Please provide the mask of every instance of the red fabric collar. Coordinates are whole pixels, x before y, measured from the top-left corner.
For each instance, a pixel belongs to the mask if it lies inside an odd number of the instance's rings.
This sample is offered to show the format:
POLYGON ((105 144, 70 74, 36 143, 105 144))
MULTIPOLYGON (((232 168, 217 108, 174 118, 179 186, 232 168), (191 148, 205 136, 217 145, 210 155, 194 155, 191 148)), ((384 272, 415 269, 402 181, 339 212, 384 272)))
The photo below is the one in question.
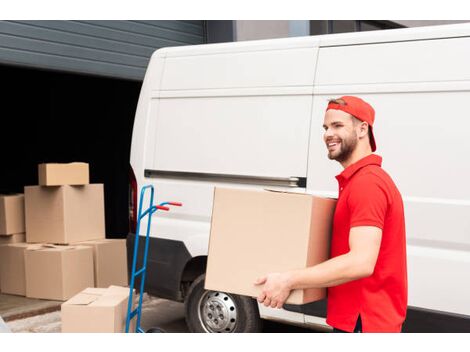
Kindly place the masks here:
POLYGON ((369 165, 376 165, 381 166, 382 164, 382 157, 378 155, 374 154, 372 154, 365 157, 350 165, 342 171, 343 172, 335 177, 338 181, 350 179, 354 174, 362 168, 369 165))

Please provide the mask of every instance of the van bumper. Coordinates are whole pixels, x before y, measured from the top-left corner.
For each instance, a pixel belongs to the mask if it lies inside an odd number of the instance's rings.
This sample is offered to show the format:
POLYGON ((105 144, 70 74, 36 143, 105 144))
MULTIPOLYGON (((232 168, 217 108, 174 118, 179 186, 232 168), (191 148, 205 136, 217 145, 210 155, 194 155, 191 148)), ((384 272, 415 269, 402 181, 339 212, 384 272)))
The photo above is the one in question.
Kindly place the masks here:
MULTIPOLYGON (((176 301, 182 301, 181 282, 182 274, 186 265, 192 258, 184 243, 180 241, 149 237, 149 247, 147 261, 147 271, 145 280, 144 291, 154 296, 176 301)), ((129 283, 131 280, 135 234, 129 233, 126 240, 128 265, 129 283)), ((145 245, 145 236, 140 236, 139 241, 139 249, 137 258, 136 271, 142 267, 142 261, 145 245)), ((138 291, 140 288, 140 277, 137 277, 134 286, 138 291)))

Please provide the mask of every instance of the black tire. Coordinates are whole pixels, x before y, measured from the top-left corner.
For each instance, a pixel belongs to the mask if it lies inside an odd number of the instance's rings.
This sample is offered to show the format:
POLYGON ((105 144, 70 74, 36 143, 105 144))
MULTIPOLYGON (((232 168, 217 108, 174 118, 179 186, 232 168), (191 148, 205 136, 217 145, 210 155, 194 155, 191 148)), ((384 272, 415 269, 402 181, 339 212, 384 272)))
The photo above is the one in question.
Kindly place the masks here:
POLYGON ((231 332, 236 333, 256 333, 262 331, 262 321, 260 317, 257 302, 250 297, 242 296, 220 292, 208 291, 204 289, 204 281, 205 275, 201 275, 190 286, 185 302, 185 315, 187 324, 190 332, 203 333, 231 332), (203 312, 203 307, 211 304, 208 302, 216 302, 211 306, 218 310, 221 314, 220 323, 210 319, 203 312))
POLYGON ((154 327, 149 329, 145 332, 148 333, 166 333, 166 331, 162 329, 157 327, 154 327))

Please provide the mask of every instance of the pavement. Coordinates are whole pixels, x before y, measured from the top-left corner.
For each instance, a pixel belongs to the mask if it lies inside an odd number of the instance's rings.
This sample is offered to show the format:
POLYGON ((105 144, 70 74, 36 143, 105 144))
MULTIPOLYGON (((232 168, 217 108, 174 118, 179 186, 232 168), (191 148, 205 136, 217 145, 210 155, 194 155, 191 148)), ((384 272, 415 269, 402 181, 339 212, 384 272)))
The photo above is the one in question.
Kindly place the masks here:
MULTIPOLYGON (((5 321, 6 327, 15 333, 61 333, 61 328, 60 304, 63 302, 56 301, 36 300, 17 296, 0 294, 0 315, 5 321)), ((166 300, 149 296, 145 294, 143 299, 141 327, 146 330, 156 326, 168 332, 175 332, 182 333, 189 332, 184 319, 184 304, 166 300)))
POLYGON ((26 318, 59 310, 62 302, 58 301, 35 299, 28 298, 20 296, 4 294, 0 294, 0 315, 5 322, 26 318))
MULTIPOLYGON (((61 328, 60 304, 63 302, 56 301, 36 300, 23 297, 0 294, 0 316, 5 320, 5 324, 4 328, 8 329, 15 333, 61 333, 61 328)), ((189 331, 184 318, 184 304, 177 302, 149 296, 146 293, 143 298, 141 327, 145 330, 157 327, 168 333, 188 333, 189 331)), ((264 321, 263 333, 311 333, 316 331, 308 329, 292 326, 270 321, 264 321)))

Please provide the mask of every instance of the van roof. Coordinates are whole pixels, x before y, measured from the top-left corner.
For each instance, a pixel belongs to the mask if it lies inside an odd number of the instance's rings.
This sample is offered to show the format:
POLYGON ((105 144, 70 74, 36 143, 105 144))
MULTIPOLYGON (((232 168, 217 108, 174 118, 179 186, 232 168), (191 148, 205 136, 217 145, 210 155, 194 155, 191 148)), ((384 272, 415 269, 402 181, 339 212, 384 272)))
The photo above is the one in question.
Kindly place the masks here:
POLYGON ((392 42, 461 37, 470 36, 470 23, 458 24, 395 29, 360 32, 355 32, 299 37, 235 42, 184 46, 162 48, 156 51, 153 55, 170 57, 225 53, 231 53, 264 50, 278 50, 291 48, 314 47, 325 47, 349 45, 355 45, 392 42))

